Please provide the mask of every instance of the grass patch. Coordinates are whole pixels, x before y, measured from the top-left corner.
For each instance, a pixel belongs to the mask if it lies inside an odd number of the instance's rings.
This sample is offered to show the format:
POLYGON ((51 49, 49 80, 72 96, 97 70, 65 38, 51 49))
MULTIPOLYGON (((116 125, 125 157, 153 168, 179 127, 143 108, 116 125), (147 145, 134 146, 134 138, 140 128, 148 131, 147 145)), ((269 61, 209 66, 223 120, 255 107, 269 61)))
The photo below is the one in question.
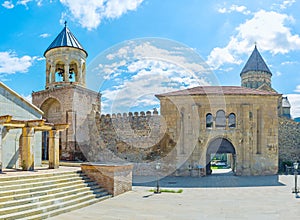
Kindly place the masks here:
MULTIPOLYGON (((173 193, 181 193, 184 191, 182 189, 176 190, 164 189, 160 189, 160 192, 173 193)), ((152 189, 150 190, 148 191, 150 192, 156 192, 156 189, 152 189)))

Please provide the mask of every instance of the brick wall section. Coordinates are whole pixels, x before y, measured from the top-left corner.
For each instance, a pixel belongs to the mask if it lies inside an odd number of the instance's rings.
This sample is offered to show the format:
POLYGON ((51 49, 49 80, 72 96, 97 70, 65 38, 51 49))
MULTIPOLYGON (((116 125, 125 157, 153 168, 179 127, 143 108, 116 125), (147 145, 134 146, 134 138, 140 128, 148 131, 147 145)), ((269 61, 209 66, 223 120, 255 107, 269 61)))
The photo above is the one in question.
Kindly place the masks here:
POLYGON ((126 192, 132 190, 132 173, 133 165, 131 164, 106 164, 86 163, 82 163, 81 166, 82 171, 90 178, 98 183, 101 187, 105 188, 108 192, 114 196, 116 196, 126 192))

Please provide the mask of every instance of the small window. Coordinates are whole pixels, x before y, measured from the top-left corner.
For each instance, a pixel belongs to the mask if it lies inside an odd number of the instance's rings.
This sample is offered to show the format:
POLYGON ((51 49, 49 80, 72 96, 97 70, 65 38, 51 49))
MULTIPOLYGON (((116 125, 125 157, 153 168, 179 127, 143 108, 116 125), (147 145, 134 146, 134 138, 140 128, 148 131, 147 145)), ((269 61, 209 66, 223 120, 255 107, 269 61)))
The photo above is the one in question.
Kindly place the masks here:
POLYGON ((225 128, 226 126, 226 121, 225 112, 223 110, 219 110, 218 112, 217 110, 216 117, 216 127, 219 128, 225 128))
POLYGON ((213 126, 213 118, 212 114, 208 113, 206 116, 206 128, 212 128, 213 126))
POLYGON ((234 113, 231 113, 228 117, 228 124, 229 128, 235 128, 236 126, 236 117, 234 113))

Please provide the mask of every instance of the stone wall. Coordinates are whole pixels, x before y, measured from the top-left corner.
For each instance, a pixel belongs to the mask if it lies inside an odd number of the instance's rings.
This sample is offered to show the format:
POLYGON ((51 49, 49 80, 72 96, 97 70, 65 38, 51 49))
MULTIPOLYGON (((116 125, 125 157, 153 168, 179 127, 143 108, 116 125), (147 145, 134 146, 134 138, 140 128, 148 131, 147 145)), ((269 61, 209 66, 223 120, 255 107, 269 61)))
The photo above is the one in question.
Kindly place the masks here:
POLYGON ((90 162, 106 162, 125 163, 129 162, 134 164, 133 175, 155 175, 155 165, 158 160, 164 160, 161 170, 170 170, 169 168, 174 160, 171 152, 176 144, 167 134, 163 118, 156 112, 152 114, 150 111, 146 112, 141 112, 107 115, 101 115, 97 112, 94 111, 87 117, 80 130, 86 130, 85 133, 89 133, 89 141, 78 139, 80 148, 85 158, 90 162))
MULTIPOLYGON (((161 162, 161 169, 163 173, 171 174, 170 171, 174 171, 178 169, 177 159, 180 152, 177 147, 179 140, 174 133, 176 129, 167 128, 166 120, 173 123, 177 124, 177 119, 171 119, 165 118, 157 114, 151 114, 151 112, 130 113, 107 115, 101 115, 96 111, 92 111, 85 120, 79 130, 89 137, 82 140, 78 137, 80 144, 80 148, 87 160, 93 162, 130 162, 134 164, 133 175, 152 175, 156 173, 155 166, 157 161, 161 162)), ((277 139, 277 132, 273 136, 274 131, 269 129, 274 127, 275 123, 279 123, 278 129, 278 141, 279 169, 283 170, 283 164, 289 162, 296 160, 300 161, 300 124, 292 120, 284 118, 279 118, 279 121, 269 118, 270 111, 263 111, 269 116, 264 121, 264 128, 269 132, 264 132, 262 138, 269 141, 272 139, 268 135, 277 139)), ((188 161, 183 166, 191 164, 199 164, 199 159, 206 149, 199 145, 207 144, 215 136, 221 136, 231 141, 238 152, 243 148, 246 138, 243 126, 247 126, 240 119, 237 123, 237 128, 234 130, 230 129, 220 130, 212 130, 207 133, 205 127, 205 118, 201 118, 201 123, 199 141, 188 161), (214 135, 215 131, 219 134, 214 135)), ((247 155, 251 153, 252 171, 248 175, 259 175, 262 169, 264 173, 271 174, 272 172, 267 170, 273 162, 277 164, 277 150, 269 147, 267 141, 262 148, 260 154, 257 154, 255 145, 247 148, 248 152, 242 153, 247 155), (265 164, 263 168, 260 164, 265 164)), ((240 105, 235 106, 232 101, 227 107, 227 112, 236 112, 237 119, 241 118, 240 105)), ((257 122, 250 120, 250 124, 248 123, 252 130, 256 130, 257 122)), ((248 134, 252 144, 255 139, 256 132, 251 132, 248 134)), ((258 120, 254 112, 252 117, 258 120)), ((201 115, 205 115, 205 113, 200 111, 201 115)), ((196 128, 192 130, 197 130, 200 128, 196 128)), ((216 111, 212 111, 210 106, 211 113, 216 111)), ((206 107, 202 104, 202 108, 206 107)), ((190 133, 195 135, 194 132, 190 133)))
POLYGON ((290 164, 295 161, 295 160, 300 161, 300 123, 293 121, 293 120, 281 117, 280 119, 279 117, 279 167, 281 171, 284 171, 284 165, 286 164, 290 164))
POLYGON ((95 111, 91 112, 79 130, 89 134, 89 139, 80 142, 80 149, 89 162, 130 162, 134 164, 133 175, 156 175, 155 164, 160 162, 162 175, 189 175, 188 165, 196 166, 200 164, 203 168, 208 163, 206 153, 211 141, 221 138, 231 141, 236 151, 236 174, 241 175, 269 175, 277 173, 278 165, 278 136, 277 97, 273 96, 268 97, 248 96, 247 103, 241 98, 234 96, 225 96, 225 105, 221 107, 217 101, 215 105, 200 96, 195 103, 201 103, 195 106, 186 104, 185 99, 180 99, 181 103, 176 106, 162 101, 161 106, 162 116, 148 112, 106 115, 101 115, 95 111), (225 109, 226 114, 235 113, 237 121, 235 129, 230 127, 206 129, 205 117, 208 112, 214 114, 220 109, 225 109), (182 115, 177 112, 178 106, 184 112, 182 115))

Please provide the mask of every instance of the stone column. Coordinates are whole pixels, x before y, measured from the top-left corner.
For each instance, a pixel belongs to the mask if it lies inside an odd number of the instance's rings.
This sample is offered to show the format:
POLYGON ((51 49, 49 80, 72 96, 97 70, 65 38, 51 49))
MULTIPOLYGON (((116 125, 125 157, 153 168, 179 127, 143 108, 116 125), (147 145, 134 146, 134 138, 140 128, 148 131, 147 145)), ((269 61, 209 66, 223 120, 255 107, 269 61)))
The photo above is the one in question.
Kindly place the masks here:
POLYGON ((85 62, 82 62, 81 65, 81 76, 82 84, 85 88, 86 84, 86 69, 85 62), (84 70, 83 68, 84 66, 84 70))
POLYGON ((64 75, 64 82, 69 82, 69 64, 65 64, 64 67, 64 72, 65 70, 64 75))
POLYGON ((82 85, 82 64, 79 64, 77 71, 78 71, 77 74, 77 78, 75 78, 77 82, 81 85, 82 85))
POLYGON ((55 81, 55 66, 53 65, 51 65, 50 73, 51 75, 51 79, 49 84, 56 82, 55 81))
POLYGON ((22 128, 22 151, 21 155, 22 165, 22 169, 25 171, 30 171, 34 170, 34 159, 33 148, 33 144, 34 128, 30 127, 26 127, 22 128))
POLYGON ((250 175, 250 162, 249 153, 250 141, 249 143, 250 137, 250 124, 249 126, 250 118, 249 116, 250 112, 250 105, 248 104, 243 104, 241 105, 242 109, 242 130, 243 140, 239 149, 239 151, 240 153, 237 155, 242 157, 241 159, 243 160, 239 160, 240 167, 242 168, 242 175, 250 175))
POLYGON ((59 131, 55 130, 50 130, 49 133, 49 169, 55 169, 59 168, 59 131))

